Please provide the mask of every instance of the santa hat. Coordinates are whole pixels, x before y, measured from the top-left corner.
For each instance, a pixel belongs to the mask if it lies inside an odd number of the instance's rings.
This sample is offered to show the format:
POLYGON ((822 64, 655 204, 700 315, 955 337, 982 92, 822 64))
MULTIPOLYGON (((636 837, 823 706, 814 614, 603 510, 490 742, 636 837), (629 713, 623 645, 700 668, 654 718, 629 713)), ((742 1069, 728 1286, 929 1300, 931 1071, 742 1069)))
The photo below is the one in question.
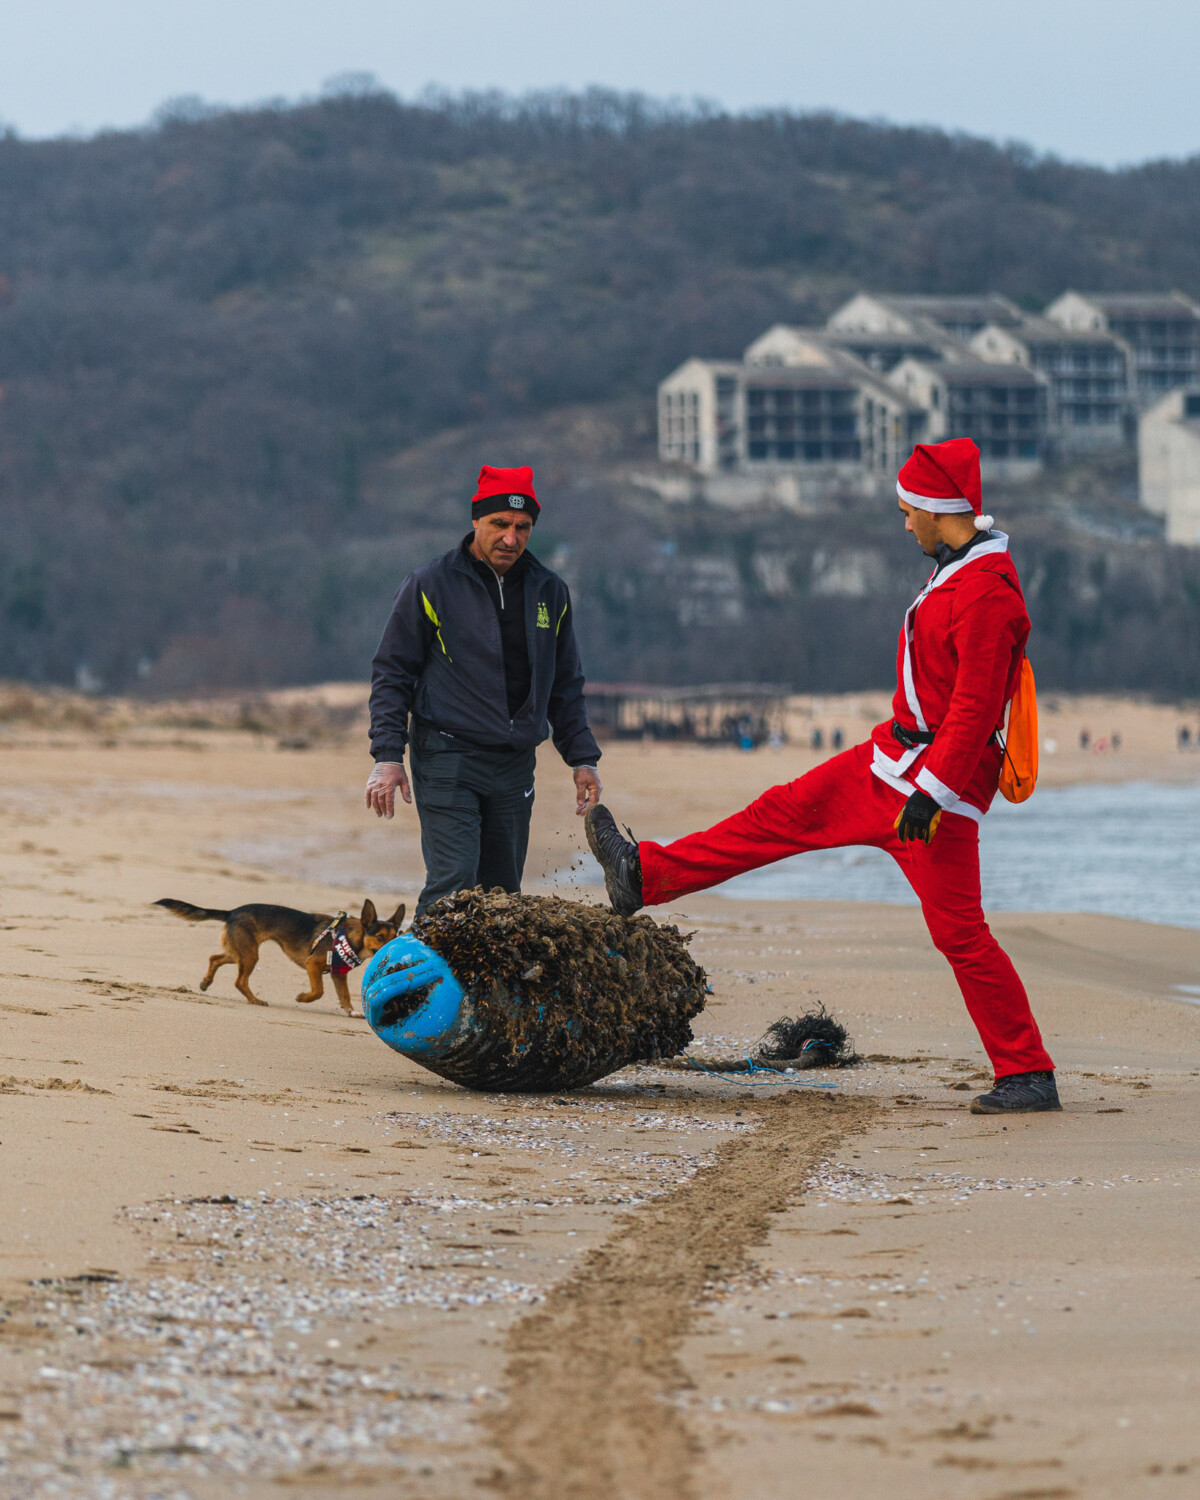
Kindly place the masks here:
POLYGON ((957 438, 934 444, 916 446, 912 455, 900 470, 897 483, 898 496, 917 508, 938 513, 974 512, 974 526, 981 531, 991 530, 995 518, 982 513, 982 498, 979 449, 971 439, 957 438))
POLYGON ((480 472, 476 493, 472 499, 472 518, 477 519, 498 511, 511 510, 528 513, 532 521, 536 522, 541 509, 533 485, 533 472, 530 466, 500 468, 484 465, 480 472))

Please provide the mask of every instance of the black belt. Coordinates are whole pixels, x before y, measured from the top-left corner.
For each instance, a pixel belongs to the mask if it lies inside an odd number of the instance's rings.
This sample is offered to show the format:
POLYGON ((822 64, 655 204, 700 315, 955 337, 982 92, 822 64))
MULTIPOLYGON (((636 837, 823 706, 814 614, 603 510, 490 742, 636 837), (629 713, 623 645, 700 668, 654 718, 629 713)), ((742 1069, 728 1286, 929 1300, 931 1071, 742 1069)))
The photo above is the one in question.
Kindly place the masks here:
POLYGON ((906 749, 914 749, 920 746, 933 744, 936 732, 925 730, 910 729, 894 719, 891 726, 891 732, 894 738, 906 749))
MULTIPOLYGON (((906 749, 912 749, 933 744, 935 739, 935 731, 926 730, 910 729, 903 725, 898 721, 892 720, 891 731, 894 738, 906 749)), ((986 744, 994 744, 998 742, 997 731, 993 731, 986 744)))

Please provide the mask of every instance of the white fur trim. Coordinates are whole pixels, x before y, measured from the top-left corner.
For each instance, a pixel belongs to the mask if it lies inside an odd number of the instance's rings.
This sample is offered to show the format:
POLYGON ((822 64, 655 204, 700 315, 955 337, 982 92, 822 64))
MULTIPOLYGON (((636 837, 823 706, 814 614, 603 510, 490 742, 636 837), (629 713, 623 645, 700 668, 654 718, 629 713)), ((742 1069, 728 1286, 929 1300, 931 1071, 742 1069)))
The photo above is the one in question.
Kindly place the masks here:
POLYGON ((994 524, 994 516, 982 515, 976 515, 974 522, 975 528, 980 531, 986 531, 991 530, 994 524))
POLYGON ((926 767, 922 767, 915 777, 916 785, 934 799, 943 809, 948 811, 956 808, 960 800, 959 795, 949 788, 926 767))
MULTIPOLYGON (((872 763, 871 770, 873 774, 906 797, 918 788, 905 778, 891 775, 877 763, 872 763)), ((960 798, 955 806, 943 810, 952 816, 962 816, 981 824, 983 814, 980 809, 960 798)))
POLYGON ((970 512, 973 508, 969 500, 964 497, 928 497, 906 490, 897 480, 897 496, 918 508, 935 513, 953 513, 970 512))

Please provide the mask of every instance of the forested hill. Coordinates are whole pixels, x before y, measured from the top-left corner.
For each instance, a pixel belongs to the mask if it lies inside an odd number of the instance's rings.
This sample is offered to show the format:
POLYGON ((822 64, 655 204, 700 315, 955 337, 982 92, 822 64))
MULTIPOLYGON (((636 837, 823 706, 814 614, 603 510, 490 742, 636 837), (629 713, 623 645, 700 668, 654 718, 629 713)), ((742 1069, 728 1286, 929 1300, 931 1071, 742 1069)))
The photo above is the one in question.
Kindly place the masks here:
MULTIPOLYGON (((177 107, 147 130, 44 143, 0 137, 0 623, 4 675, 69 681, 81 666, 108 685, 191 686, 360 674, 398 572, 452 535, 470 473, 457 469, 427 491, 406 495, 388 481, 392 456, 445 430, 541 421, 556 410, 596 403, 634 413, 621 440, 648 451, 650 402, 656 381, 688 353, 733 354, 772 321, 819 318, 857 286, 917 291, 997 289, 1034 308, 1067 286, 1200 289, 1200 160, 1105 172, 961 137, 818 116, 731 116, 600 94, 515 101, 493 96, 407 104, 369 90, 299 106, 214 114, 177 107)), ((568 466, 545 476, 557 503, 556 541, 586 555, 594 511, 568 466)), ((616 672, 628 645, 597 638, 601 671, 616 672)))

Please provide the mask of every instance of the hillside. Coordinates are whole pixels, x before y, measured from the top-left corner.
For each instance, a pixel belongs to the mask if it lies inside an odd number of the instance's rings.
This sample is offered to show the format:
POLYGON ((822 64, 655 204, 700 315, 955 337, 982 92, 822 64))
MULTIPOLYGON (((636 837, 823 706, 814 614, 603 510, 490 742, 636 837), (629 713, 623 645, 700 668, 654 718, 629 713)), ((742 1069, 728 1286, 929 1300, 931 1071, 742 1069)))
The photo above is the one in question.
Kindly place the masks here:
MULTIPOLYGON (((607 95, 511 101, 497 96, 407 104, 372 92, 247 113, 168 112, 149 130, 49 143, 0 138, 0 508, 8 544, 0 558, 0 637, 8 676, 176 691, 362 676, 393 587, 408 567, 458 534, 477 463, 535 460, 548 512, 537 543, 574 577, 594 676, 710 676, 714 639, 730 672, 761 676, 763 659, 800 688, 886 677, 896 604, 920 573, 881 518, 705 517, 666 510, 628 479, 652 454, 653 386, 686 353, 732 354, 771 321, 819 318, 857 285, 919 291, 995 288, 1032 307, 1066 286, 1200 288, 1200 161, 1107 172, 943 134, 814 116, 689 114, 607 95), (838 594, 815 551, 871 553, 872 589, 838 594), (769 551, 794 558, 781 572, 755 560, 769 551)), ((1046 580, 1032 591, 1048 669, 1062 686, 1200 689, 1200 662, 1190 647, 1163 652, 1162 639, 1200 639, 1200 569, 1131 532, 1127 472, 1051 480, 1030 503, 1025 542, 1046 580)))

